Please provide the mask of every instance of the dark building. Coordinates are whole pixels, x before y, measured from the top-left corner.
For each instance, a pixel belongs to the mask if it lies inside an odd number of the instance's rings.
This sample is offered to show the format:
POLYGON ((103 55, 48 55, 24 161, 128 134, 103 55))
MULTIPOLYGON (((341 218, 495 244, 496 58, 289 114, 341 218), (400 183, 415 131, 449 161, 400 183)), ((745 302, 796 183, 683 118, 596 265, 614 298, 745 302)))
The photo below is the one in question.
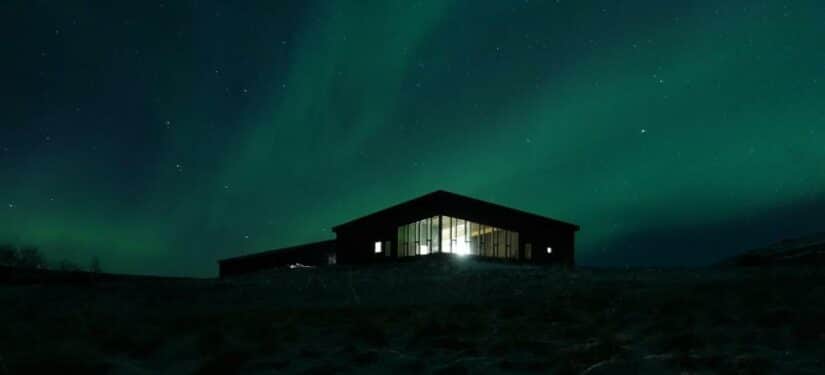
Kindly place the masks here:
POLYGON ((227 259, 219 261, 221 277, 291 264, 316 265, 338 263, 349 264, 366 263, 433 254, 449 254, 544 264, 552 263, 574 266, 575 233, 580 229, 577 225, 464 196, 439 190, 333 227, 337 239, 227 259))
POLYGON ((280 267, 288 266, 333 264, 335 261, 335 240, 327 240, 290 247, 219 260, 219 273, 221 277, 241 274, 280 267))

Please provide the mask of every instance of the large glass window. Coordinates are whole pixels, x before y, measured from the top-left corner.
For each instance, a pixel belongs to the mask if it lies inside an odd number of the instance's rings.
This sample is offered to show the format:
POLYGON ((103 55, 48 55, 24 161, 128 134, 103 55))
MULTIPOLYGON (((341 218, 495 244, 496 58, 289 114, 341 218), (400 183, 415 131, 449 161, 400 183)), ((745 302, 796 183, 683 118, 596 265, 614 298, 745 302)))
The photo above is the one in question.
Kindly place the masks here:
POLYGON ((398 227, 398 256, 407 256, 424 255, 439 252, 460 255, 474 255, 490 257, 517 259, 519 252, 519 233, 503 229, 448 216, 435 216, 398 227))
POLYGON ((438 251, 438 216, 428 218, 398 227, 398 257, 406 256, 425 255, 438 251))

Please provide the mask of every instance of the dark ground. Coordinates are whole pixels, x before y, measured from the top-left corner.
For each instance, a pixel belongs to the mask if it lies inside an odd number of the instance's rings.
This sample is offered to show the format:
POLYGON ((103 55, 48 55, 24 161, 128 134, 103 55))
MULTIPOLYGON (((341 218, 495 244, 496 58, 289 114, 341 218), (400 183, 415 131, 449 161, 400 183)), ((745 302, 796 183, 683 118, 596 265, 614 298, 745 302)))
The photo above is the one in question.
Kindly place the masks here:
POLYGON ((143 279, 0 286, 0 374, 36 373, 197 374, 254 373, 551 373, 621 374, 626 373, 825 374, 825 268, 809 268, 658 270, 564 270, 531 266, 513 266, 460 259, 446 262, 424 261, 371 267, 286 270, 227 280, 179 280, 143 279))

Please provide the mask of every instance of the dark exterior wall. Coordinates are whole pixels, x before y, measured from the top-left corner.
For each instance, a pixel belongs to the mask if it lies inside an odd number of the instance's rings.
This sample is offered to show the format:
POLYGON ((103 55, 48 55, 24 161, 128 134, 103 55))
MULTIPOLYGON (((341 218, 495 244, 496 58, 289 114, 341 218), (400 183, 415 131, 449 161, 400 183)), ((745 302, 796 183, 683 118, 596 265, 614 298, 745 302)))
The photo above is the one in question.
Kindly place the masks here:
POLYGON ((291 264, 299 263, 305 265, 319 266, 328 264, 329 256, 335 256, 335 240, 312 243, 286 248, 273 250, 261 253, 238 257, 225 259, 219 261, 219 276, 223 277, 244 274, 272 268, 285 267, 291 264))
POLYGON ((394 258, 397 253, 397 226, 385 222, 384 224, 361 228, 356 228, 338 233, 336 246, 338 262, 344 264, 354 264, 375 262, 394 258), (378 254, 374 253, 374 244, 378 241, 384 243, 389 242, 391 247, 383 249, 382 253, 378 254))

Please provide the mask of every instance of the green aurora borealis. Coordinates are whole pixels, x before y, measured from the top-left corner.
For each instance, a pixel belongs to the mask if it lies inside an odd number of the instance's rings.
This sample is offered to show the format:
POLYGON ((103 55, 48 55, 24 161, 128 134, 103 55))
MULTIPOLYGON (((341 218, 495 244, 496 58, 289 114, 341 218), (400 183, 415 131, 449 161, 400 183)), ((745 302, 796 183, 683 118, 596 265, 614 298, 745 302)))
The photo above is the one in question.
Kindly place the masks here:
POLYGON ((96 253, 108 271, 172 275, 214 276, 216 259, 330 237, 332 225, 440 188, 580 224, 577 248, 578 263, 596 265, 699 265, 782 238, 825 229, 825 2, 819 1, 310 1, 242 3, 213 1, 134 2, 114 6, 94 1, 41 2, 13 1, 0 5, 8 38, 2 69, 4 114, 0 134, 0 242, 40 245, 49 260, 71 259, 84 265, 96 253))

